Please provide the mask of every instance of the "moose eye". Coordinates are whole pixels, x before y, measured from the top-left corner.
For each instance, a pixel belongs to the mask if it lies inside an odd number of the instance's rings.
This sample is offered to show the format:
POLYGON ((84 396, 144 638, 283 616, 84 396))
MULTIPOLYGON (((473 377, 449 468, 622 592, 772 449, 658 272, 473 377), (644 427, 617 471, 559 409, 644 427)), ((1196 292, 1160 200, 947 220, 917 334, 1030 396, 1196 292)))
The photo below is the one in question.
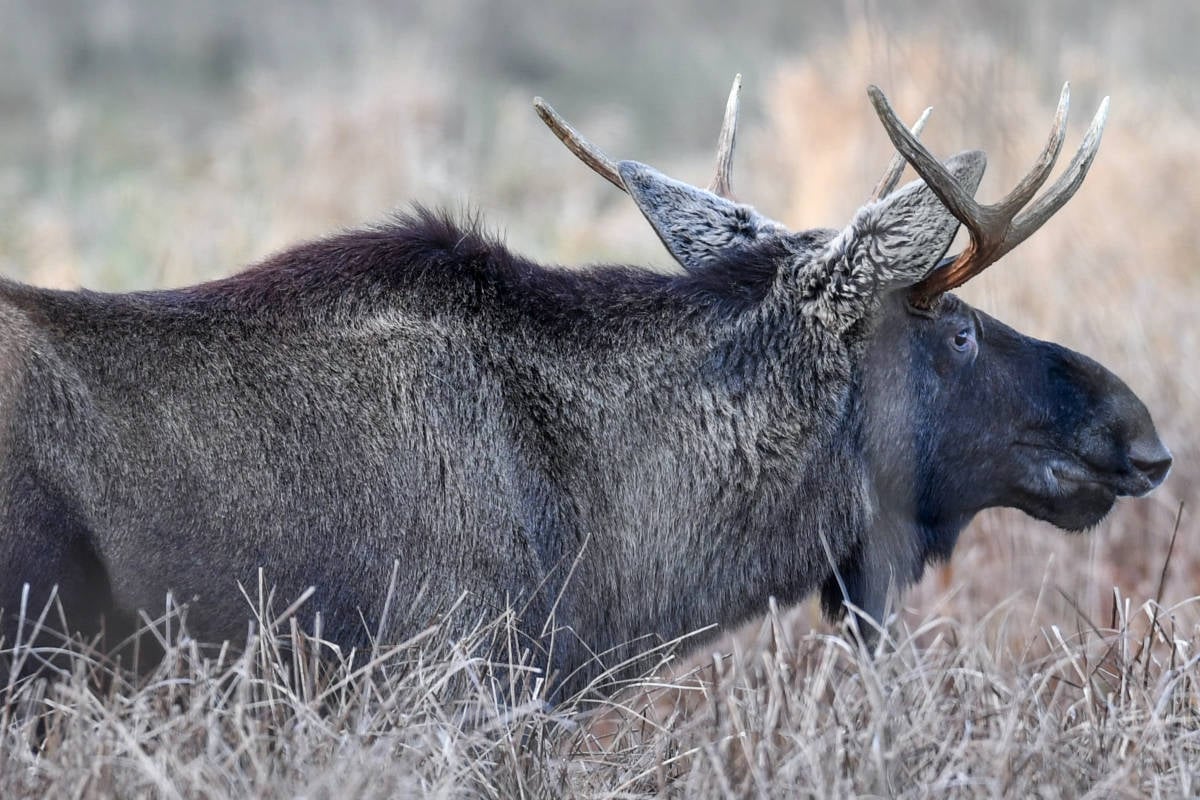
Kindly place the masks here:
POLYGON ((974 331, 970 328, 962 328, 954 336, 952 341, 954 349, 959 352, 966 352, 970 350, 974 347, 975 339, 974 331))

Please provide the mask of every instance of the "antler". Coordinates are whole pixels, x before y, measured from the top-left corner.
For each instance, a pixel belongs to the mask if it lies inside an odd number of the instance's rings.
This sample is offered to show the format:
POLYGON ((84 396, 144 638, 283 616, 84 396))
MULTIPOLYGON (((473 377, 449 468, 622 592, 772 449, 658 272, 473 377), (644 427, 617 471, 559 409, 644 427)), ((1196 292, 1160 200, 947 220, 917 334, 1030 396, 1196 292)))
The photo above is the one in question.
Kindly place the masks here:
POLYGON ((739 72, 734 78, 727 102, 723 122, 718 141, 716 174, 708 190, 722 198, 732 199, 732 163, 735 143, 739 98, 742 80, 742 76, 739 72))
POLYGON ((969 231, 970 243, 947 267, 938 269, 910 289, 910 301, 916 308, 929 309, 941 294, 959 286, 985 269, 1030 236, 1067 202, 1080 186, 1097 152, 1108 111, 1109 99, 1104 98, 1078 150, 1064 173, 1036 203, 1026 208, 1049 175, 1063 145, 1069 101, 1069 84, 1064 84, 1049 139, 1029 173, 998 204, 982 205, 960 186, 943 166, 901 123, 881 90, 871 85, 868 90, 871 101, 893 144, 949 210, 969 231))
MULTIPOLYGON (((547 103, 540 97, 535 97, 533 103, 536 111, 541 119, 569 150, 595 172, 623 191, 627 190, 614 162, 596 146, 580 134, 547 103)), ((742 78, 740 73, 735 76, 728 100, 718 143, 716 174, 708 190, 723 198, 732 199, 731 178, 739 100, 742 78)))
POLYGON ((598 174, 623 191, 627 190, 614 162, 597 147, 581 135, 560 116, 553 108, 540 97, 535 97, 533 102, 535 110, 543 121, 573 154, 598 174))
MULTIPOLYGON (((876 186, 867 202, 872 202, 884 198, 894 190, 902 174, 907 163, 903 154, 898 151, 893 157, 886 171, 876 186)), ((919 138, 932 112, 932 107, 927 107, 911 129, 912 137, 919 138)))

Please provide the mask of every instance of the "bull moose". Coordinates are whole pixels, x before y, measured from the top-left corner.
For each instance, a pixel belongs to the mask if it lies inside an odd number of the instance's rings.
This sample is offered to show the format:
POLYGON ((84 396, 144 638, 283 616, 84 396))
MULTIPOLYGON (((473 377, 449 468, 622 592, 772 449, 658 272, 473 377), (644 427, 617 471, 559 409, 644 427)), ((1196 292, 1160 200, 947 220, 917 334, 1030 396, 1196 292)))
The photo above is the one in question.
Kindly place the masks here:
POLYGON ((1007 505, 1071 531, 1095 525, 1121 495, 1143 495, 1163 480, 1172 462, 1144 405, 1120 379, 1084 355, 1021 334, 949 293, 1027 238, 1074 194, 1096 154, 1107 109, 1106 99, 1066 171, 1037 201, 1066 135, 1066 87, 1050 137, 1033 170, 999 204, 982 205, 972 199, 986 165, 980 151, 934 159, 873 86, 869 97, 899 154, 872 198, 842 230, 791 231, 730 197, 739 80, 734 80, 710 190, 687 185, 634 161, 613 162, 538 99, 536 109, 569 149, 634 201, 682 269, 671 275, 631 266, 545 267, 521 257, 471 223, 419 208, 382 225, 298 245, 232 276, 182 289, 114 294, 49 290, 0 282, 0 596, 7 642, 17 636, 18 612, 56 596, 78 630, 162 606, 166 593, 188 603, 192 636, 212 643, 244 635, 250 608, 237 588, 263 570, 280 597, 313 591, 307 607, 322 614, 325 638, 346 647, 407 636, 453 606, 464 621, 519 609, 518 630, 564 687, 578 686, 646 640, 744 620, 775 598, 789 604, 819 590, 830 615, 849 603, 879 618, 891 592, 917 580, 927 563, 949 555, 961 530, 981 509, 1007 505), (961 222, 971 241, 957 257, 943 259, 961 222), (894 188, 907 161, 922 179, 894 188))

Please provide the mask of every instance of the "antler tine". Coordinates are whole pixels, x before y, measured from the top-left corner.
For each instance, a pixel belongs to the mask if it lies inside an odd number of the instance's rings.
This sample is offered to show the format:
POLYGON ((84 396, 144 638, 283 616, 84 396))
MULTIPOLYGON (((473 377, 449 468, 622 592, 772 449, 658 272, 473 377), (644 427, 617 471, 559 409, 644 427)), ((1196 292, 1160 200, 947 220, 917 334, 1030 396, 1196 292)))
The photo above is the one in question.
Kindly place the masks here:
POLYGON ((723 122, 718 141, 716 174, 708 190, 723 198, 732 199, 732 166, 735 143, 739 98, 742 82, 742 76, 739 72, 734 78, 727 102, 723 122))
MULTIPOLYGON (((584 137, 540 97, 535 97, 533 103, 536 111, 541 119, 568 149, 595 172, 623 191, 628 192, 615 163, 596 146, 584 137)), ((718 143, 716 174, 708 190, 719 196, 726 199, 732 199, 732 188, 731 179, 742 74, 735 75, 728 99, 718 143)))
MULTIPOLYGON (((886 171, 876 186, 867 202, 873 202, 881 199, 891 193, 895 188, 903 172, 907 162, 903 154, 897 152, 893 157, 886 171)), ((911 132, 914 138, 919 138, 932 112, 932 107, 927 107, 912 127, 911 132)))
POLYGON ((1009 238, 1014 240, 1005 253, 1036 230, 1071 198, 1081 185, 1098 151, 1109 108, 1109 98, 1105 96, 1086 133, 1083 142, 1065 171, 1044 195, 1031 207, 1018 214, 1012 223, 1013 233, 1009 238))
POLYGON ((955 180, 938 159, 931 154, 913 135, 899 119, 881 90, 872 84, 868 89, 868 95, 889 137, 898 151, 923 179, 955 217, 970 228, 976 225, 974 221, 984 215, 984 210, 955 180))
POLYGON ((995 205, 1005 211, 1010 217, 1027 205, 1049 176, 1061 150, 1065 137, 1070 98, 1069 83, 1064 83, 1048 141, 1032 168, 1010 193, 995 205))
POLYGON ((614 162, 610 159, 597 147, 580 134, 570 125, 547 103, 540 97, 535 97, 534 102, 535 109, 541 119, 572 153, 598 174, 623 191, 627 190, 614 162))

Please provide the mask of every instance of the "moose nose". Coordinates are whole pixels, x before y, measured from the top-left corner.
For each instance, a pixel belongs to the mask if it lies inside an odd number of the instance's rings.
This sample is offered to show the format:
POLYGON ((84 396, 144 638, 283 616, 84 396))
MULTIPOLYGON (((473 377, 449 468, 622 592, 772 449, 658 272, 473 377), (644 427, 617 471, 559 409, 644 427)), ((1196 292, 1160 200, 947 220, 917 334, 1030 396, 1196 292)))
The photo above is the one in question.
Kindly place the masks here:
POLYGON ((1158 486, 1165 478, 1169 471, 1172 464, 1172 456, 1165 446, 1155 436, 1143 438, 1134 442, 1129 451, 1129 460, 1133 467, 1149 479, 1153 487, 1158 486))

